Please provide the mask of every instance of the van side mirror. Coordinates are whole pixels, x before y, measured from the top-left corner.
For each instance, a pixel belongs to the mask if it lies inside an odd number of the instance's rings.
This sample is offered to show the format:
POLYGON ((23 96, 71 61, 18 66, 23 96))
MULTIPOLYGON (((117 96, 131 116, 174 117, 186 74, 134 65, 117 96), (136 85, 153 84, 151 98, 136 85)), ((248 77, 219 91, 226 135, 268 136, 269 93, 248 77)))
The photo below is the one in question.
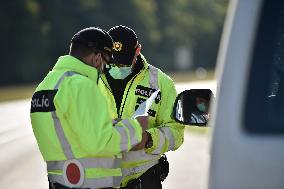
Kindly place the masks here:
POLYGON ((210 103, 212 99, 214 99, 212 91, 209 89, 192 89, 190 90, 186 90, 182 92, 177 96, 173 109, 173 117, 177 122, 188 125, 205 126, 207 126, 207 123, 210 117, 210 103))

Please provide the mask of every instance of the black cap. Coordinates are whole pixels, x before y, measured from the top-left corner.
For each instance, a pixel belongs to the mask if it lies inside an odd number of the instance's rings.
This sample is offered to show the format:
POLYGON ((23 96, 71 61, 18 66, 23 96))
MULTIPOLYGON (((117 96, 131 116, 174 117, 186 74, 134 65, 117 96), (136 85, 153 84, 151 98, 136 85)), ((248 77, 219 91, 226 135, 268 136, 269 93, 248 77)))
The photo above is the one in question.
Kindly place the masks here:
POLYGON ((94 48, 107 54, 108 54, 111 59, 111 61, 116 62, 113 57, 113 53, 112 49, 113 45, 113 41, 110 35, 104 30, 99 28, 93 27, 88 27, 90 28, 86 28, 80 31, 73 36, 71 40, 72 43, 79 43, 89 48, 94 48))
POLYGON ((138 46, 138 41, 136 33, 130 28, 125 26, 120 25, 112 28, 108 31, 109 35, 113 38, 114 43, 113 44, 113 55, 116 60, 119 64, 130 65, 131 65, 134 56, 137 48, 138 46))

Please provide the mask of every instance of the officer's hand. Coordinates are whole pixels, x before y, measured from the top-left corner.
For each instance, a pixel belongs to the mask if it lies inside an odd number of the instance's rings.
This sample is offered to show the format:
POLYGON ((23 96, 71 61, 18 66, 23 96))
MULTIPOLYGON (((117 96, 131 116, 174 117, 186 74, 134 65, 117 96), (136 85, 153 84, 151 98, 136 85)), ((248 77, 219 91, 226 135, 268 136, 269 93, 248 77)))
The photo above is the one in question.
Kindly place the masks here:
POLYGON ((148 116, 143 116, 135 118, 137 119, 137 120, 140 124, 142 128, 142 132, 144 133, 148 128, 148 116))
POLYGON ((132 148, 131 151, 135 151, 140 150, 145 148, 145 145, 148 140, 148 136, 146 132, 143 132, 142 137, 142 141, 132 148))

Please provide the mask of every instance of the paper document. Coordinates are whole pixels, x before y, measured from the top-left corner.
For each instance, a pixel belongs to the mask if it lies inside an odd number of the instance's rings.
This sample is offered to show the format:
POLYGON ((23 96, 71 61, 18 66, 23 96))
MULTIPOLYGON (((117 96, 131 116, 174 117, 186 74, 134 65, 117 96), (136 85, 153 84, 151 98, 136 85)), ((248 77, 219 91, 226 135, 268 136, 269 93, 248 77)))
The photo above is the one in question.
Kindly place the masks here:
POLYGON ((134 113, 132 117, 133 118, 135 118, 143 116, 148 116, 148 110, 149 110, 151 106, 158 94, 160 90, 158 90, 154 92, 147 100, 140 104, 136 111, 134 113))

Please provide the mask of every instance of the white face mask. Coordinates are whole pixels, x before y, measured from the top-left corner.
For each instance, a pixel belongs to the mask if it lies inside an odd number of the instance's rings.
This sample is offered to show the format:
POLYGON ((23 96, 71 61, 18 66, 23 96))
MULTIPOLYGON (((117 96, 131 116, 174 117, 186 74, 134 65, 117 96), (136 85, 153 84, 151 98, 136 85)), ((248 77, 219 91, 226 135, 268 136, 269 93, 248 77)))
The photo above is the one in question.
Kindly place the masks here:
POLYGON ((132 73, 132 67, 122 67, 112 66, 109 71, 110 75, 115 79, 124 79, 132 73))

